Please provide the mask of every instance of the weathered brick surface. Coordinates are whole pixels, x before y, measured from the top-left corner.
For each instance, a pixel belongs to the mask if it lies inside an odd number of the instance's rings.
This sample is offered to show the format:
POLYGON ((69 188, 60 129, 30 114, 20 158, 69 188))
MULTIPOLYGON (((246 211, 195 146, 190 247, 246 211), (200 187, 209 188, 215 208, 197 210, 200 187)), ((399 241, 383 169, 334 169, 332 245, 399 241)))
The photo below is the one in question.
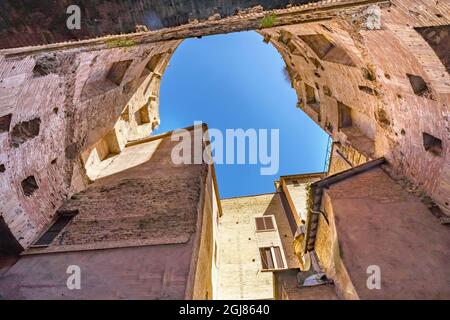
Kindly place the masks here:
POLYGON ((405 191, 379 167, 335 184, 325 192, 324 208, 330 223, 329 227, 321 218, 316 243, 316 251, 322 264, 328 275, 334 279, 339 293, 343 298, 377 299, 448 299, 450 295, 450 272, 448 266, 450 259, 448 248, 450 244, 450 237, 447 226, 442 225, 430 213, 425 205, 405 191), (381 268, 381 290, 371 290, 367 288, 367 268, 374 265, 381 268))
POLYGON ((78 211, 77 215, 59 237, 53 241, 51 246, 42 250, 47 251, 83 249, 84 245, 89 248, 114 247, 148 244, 186 243, 197 230, 197 212, 206 172, 205 165, 175 165, 171 163, 171 153, 173 146, 178 142, 172 142, 170 135, 153 141, 128 147, 116 157, 110 165, 121 169, 115 170, 108 167, 103 169, 105 175, 90 185, 84 190, 73 195, 59 210, 78 211), (130 155, 134 157, 134 163, 130 164, 130 155), (155 142, 159 143, 156 149, 151 146, 155 142))
POLYGON ((395 176, 405 177, 433 199, 445 213, 450 214, 449 200, 450 182, 448 172, 450 152, 449 120, 450 76, 441 60, 442 50, 431 46, 414 28, 436 25, 449 25, 448 3, 441 2, 437 4, 427 2, 398 0, 388 9, 381 9, 382 29, 369 31, 364 25, 368 16, 362 11, 354 14, 352 19, 335 19, 322 23, 307 23, 262 30, 261 34, 274 45, 284 58, 293 86, 299 97, 298 106, 345 148, 353 148, 367 160, 382 156, 387 159, 395 176), (333 62, 323 58, 312 49, 321 45, 318 40, 307 43, 300 38, 318 34, 329 40, 334 47, 344 51, 352 60, 353 66, 335 56, 333 62), (442 141, 442 150, 439 156, 424 149, 423 133, 431 134, 442 141), (430 93, 422 96, 415 94, 407 74, 421 76, 428 85, 430 93), (339 128, 339 104, 343 104, 351 109, 351 127, 339 128), (308 105, 307 85, 315 89, 315 104, 308 105))
POLYGON ((189 264, 185 262, 190 260, 192 251, 192 243, 187 244, 172 244, 161 246, 150 246, 100 250, 46 254, 23 257, 14 265, 0 281, 0 295, 5 299, 152 299, 184 299, 189 271, 189 264), (66 285, 69 276, 66 272, 69 265, 78 265, 81 269, 81 290, 69 290, 66 285))
POLYGON ((123 170, 104 168, 105 174, 81 192, 75 194, 58 210, 79 212, 48 247, 28 249, 23 257, 0 278, 0 297, 11 299, 211 299, 215 293, 217 283, 212 278, 217 276, 217 270, 213 267, 214 241, 217 231, 216 223, 219 212, 214 186, 212 167, 205 164, 175 165, 171 162, 171 153, 174 143, 169 135, 161 138, 127 147, 121 154, 116 156, 114 163, 123 170), (81 267, 82 290, 69 290, 66 285, 68 275, 65 271, 70 264, 81 267), (160 143, 156 149, 150 144, 156 141, 160 143), (134 158, 134 163, 129 165, 130 155, 134 158))
MULTIPOLYGON (((71 194, 85 188, 87 177, 79 156, 82 151, 89 153, 94 145, 116 126, 118 139, 132 140, 149 134, 153 129, 152 124, 140 126, 133 122, 116 124, 127 104, 133 120, 133 113, 147 103, 150 95, 158 89, 160 79, 152 77, 152 73, 145 77, 141 76, 147 62, 154 54, 162 52, 172 52, 179 42, 167 42, 159 45, 148 45, 87 52, 75 51, 24 57, 16 59, 0 58, 0 116, 12 114, 10 132, 0 132, 0 163, 5 166, 5 171, 0 174, 0 212, 14 235, 23 247, 28 247, 51 219, 63 200, 68 198, 71 194), (123 77, 122 84, 89 99, 82 99, 83 88, 89 83, 105 77, 113 62, 134 59, 123 77), (12 146, 12 130, 19 123, 33 119, 40 119, 39 135, 28 139, 17 147, 12 146), (30 196, 26 196, 21 190, 21 181, 30 176, 34 176, 39 189, 30 196), (135 79, 139 80, 128 93, 124 93, 123 88, 135 79), (37 74, 33 70, 37 63, 47 74, 37 74)), ((158 100, 149 107, 152 120, 159 122, 158 100)))
MULTIPOLYGON (((8 131, 2 129, 0 133, 0 213, 14 236, 26 249, 51 220, 57 208, 73 194, 86 189, 91 179, 97 181, 81 195, 81 207, 88 213, 90 200, 101 218, 106 220, 101 208, 113 209, 110 202, 99 196, 101 185, 115 197, 121 197, 124 201, 117 207, 124 211, 130 206, 146 217, 136 203, 129 203, 126 197, 116 192, 115 182, 99 173, 107 169, 116 175, 121 169, 114 165, 114 152, 122 152, 126 142, 149 134, 159 122, 157 98, 161 76, 158 71, 148 75, 145 69, 150 58, 162 53, 166 55, 165 66, 180 40, 189 37, 259 28, 266 12, 252 12, 223 19, 190 24, 159 31, 39 47, 0 51, 0 117, 11 117, 8 131), (24 142, 12 138, 13 133, 23 132, 20 125, 34 119, 40 119, 39 135, 26 135, 24 142), (30 176, 34 177, 39 189, 28 196, 22 191, 21 182, 30 176), (115 70, 113 80, 107 79, 112 64, 133 60, 123 76, 115 70), (136 114, 144 105, 148 106, 150 123, 139 124, 136 114), (111 39, 133 40, 135 44, 122 48, 117 44, 111 46, 111 39), (117 144, 109 145, 111 132, 117 135, 117 144), (128 122, 123 110, 128 110, 128 122)), ((439 31, 450 23, 448 3, 413 0, 393 0, 390 7, 380 3, 382 16, 380 31, 365 28, 367 5, 355 6, 356 1, 326 1, 316 4, 274 11, 279 15, 274 27, 259 30, 266 40, 272 43, 284 59, 294 88, 299 96, 298 106, 331 135, 352 166, 380 156, 387 158, 389 174, 408 180, 434 200, 444 212, 449 213, 450 175, 450 151, 449 120, 450 80, 440 46, 413 28, 439 26, 439 31), (438 154, 425 150, 422 133, 429 133, 441 141, 438 154), (427 85, 426 94, 415 94, 407 74, 420 76, 427 85), (330 52, 325 52, 322 40, 329 39, 330 52), (343 116, 344 104, 350 111, 343 116), (352 123, 343 124, 348 117, 352 123)), ((84 221, 77 221, 80 230, 69 235, 67 243, 83 245, 90 241, 105 246, 127 240, 126 228, 139 235, 141 224, 129 216, 123 230, 115 230, 110 224, 106 233, 84 221), (89 240, 89 229, 98 231, 89 240)), ((410 194, 405 196, 396 185, 392 194, 383 194, 383 189, 377 191, 375 176, 360 190, 350 189, 344 199, 356 199, 355 206, 363 206, 362 213, 371 211, 360 202, 366 191, 376 197, 375 202, 401 203, 401 211, 410 201, 412 217, 426 213, 410 194)), ((123 186, 150 204, 158 200, 141 192, 142 186, 161 194, 166 191, 160 184, 172 184, 163 173, 143 182, 138 163, 136 170, 141 175, 133 182, 123 181, 123 186)), ((143 228, 141 236, 129 239, 132 243, 139 238, 164 240, 165 235, 156 230, 143 228)), ((161 159, 151 158, 152 166, 156 172, 168 164, 161 159)), ((239 277, 245 277, 256 269, 254 263, 240 270, 239 277)), ((335 173, 345 168, 344 162, 332 160, 332 169, 335 173)), ((176 193, 167 196, 189 201, 189 194, 176 193)), ((178 227, 189 234, 189 219, 178 227)), ((449 264, 445 257, 435 264, 440 268, 449 264)), ((158 216, 154 226, 168 226, 158 216)), ((191 181, 181 179, 187 189, 192 188, 191 181)), ((257 240, 267 244, 270 235, 257 240)), ((210 231, 205 231, 205 238, 211 238, 210 231)), ((215 251, 208 247, 208 256, 215 251)), ((230 288, 232 294, 241 290, 230 288)), ((240 291, 242 296, 252 293, 240 291)), ((173 209, 169 201, 166 208, 173 209)), ((229 272, 236 268, 231 264, 229 272)), ((179 218, 180 213, 172 213, 179 218)))

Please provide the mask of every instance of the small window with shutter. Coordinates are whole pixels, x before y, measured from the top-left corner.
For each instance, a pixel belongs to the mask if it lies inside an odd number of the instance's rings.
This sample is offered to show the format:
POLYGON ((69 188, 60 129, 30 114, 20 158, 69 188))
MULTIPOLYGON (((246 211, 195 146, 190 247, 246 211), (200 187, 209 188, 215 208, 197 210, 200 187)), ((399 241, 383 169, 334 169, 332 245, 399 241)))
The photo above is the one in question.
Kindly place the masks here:
POLYGON ((255 218, 256 230, 257 232, 266 231, 271 231, 275 230, 275 224, 274 226, 273 216, 265 216, 263 217, 257 217, 255 218))
POLYGON ((266 270, 285 269, 284 264, 280 247, 276 246, 274 247, 268 247, 260 248, 260 253, 262 265, 262 270, 266 270))
POLYGON ((58 210, 56 214, 57 218, 51 226, 31 247, 46 247, 50 245, 53 241, 59 234, 70 222, 74 216, 78 214, 78 210, 58 210))

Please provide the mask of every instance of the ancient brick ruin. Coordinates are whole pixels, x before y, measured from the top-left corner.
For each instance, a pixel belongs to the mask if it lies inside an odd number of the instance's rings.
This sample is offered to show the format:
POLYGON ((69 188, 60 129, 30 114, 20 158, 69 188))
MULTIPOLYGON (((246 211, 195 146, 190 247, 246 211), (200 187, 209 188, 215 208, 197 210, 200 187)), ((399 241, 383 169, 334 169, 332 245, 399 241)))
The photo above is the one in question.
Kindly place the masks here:
MULTIPOLYGON (((217 16, 205 10, 213 18, 196 20, 186 17, 162 29, 95 38, 98 34, 89 34, 70 42, 67 36, 56 33, 43 45, 22 37, 2 42, 0 59, 0 295, 7 298, 61 297, 61 289, 36 292, 18 289, 31 281, 25 274, 32 264, 44 273, 48 264, 53 265, 56 273, 75 254, 92 270, 105 266, 105 259, 136 259, 137 252, 150 247, 144 258, 152 267, 138 264, 129 274, 147 273, 163 279, 162 285, 149 292, 144 287, 131 292, 127 289, 136 279, 128 279, 118 266, 109 267, 121 281, 115 288, 93 283, 88 293, 72 296, 76 298, 216 298, 216 289, 220 291, 220 268, 214 268, 215 240, 221 230, 215 221, 235 206, 229 199, 222 214, 212 165, 203 164, 184 169, 172 167, 167 151, 171 144, 162 136, 151 142, 147 138, 159 124, 159 83, 173 52, 183 39, 254 29, 268 45, 273 45, 283 57, 291 83, 298 96, 298 107, 333 138, 329 171, 313 183, 309 195, 311 206, 299 208, 287 177, 278 184, 273 198, 286 197, 288 205, 279 207, 296 212, 295 228, 305 224, 306 232, 300 235, 294 231, 290 236, 298 247, 294 253, 299 258, 289 268, 302 269, 316 258, 321 269, 334 284, 330 295, 328 282, 324 293, 311 292, 311 298, 450 298, 448 266, 450 259, 449 223, 450 219, 450 86, 449 62, 450 4, 446 1, 392 0, 326 0, 295 6, 258 7, 217 16), (366 251, 370 248, 385 266, 389 290, 380 293, 368 291, 364 286, 366 251), (61 216, 69 220, 61 222, 64 234, 49 238, 49 244, 40 249, 38 241, 61 216), (163 265, 151 264, 155 257, 165 257, 163 265), (152 208, 157 214, 150 217, 141 207, 152 208), (425 293, 420 286, 436 281, 425 293), (409 282, 408 295, 399 288, 409 282), (381 232, 387 224, 396 230, 381 232), (277 18, 263 23, 271 14, 277 18), (111 199, 121 200, 111 207, 111 199), (356 258, 349 259, 349 250, 356 258)), ((278 274, 276 298, 307 298, 308 291, 297 292, 289 284, 291 274, 278 274)), ((41 284, 49 280, 33 278, 41 284)))

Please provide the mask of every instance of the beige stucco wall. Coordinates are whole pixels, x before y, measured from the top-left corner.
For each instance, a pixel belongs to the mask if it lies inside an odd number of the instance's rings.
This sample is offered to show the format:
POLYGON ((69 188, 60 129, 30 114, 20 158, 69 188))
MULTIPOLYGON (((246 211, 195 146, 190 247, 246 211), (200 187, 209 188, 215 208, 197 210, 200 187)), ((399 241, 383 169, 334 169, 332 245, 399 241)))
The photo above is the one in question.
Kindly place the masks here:
POLYGON ((283 177, 281 180, 282 184, 282 188, 285 194, 287 199, 296 219, 298 226, 301 220, 306 221, 307 213, 308 187, 311 183, 316 181, 320 179, 321 174, 312 174, 310 175, 294 175, 287 177, 283 177))
POLYGON ((219 230, 219 246, 220 250, 219 269, 219 286, 218 299, 273 299, 273 277, 272 272, 262 272, 261 260, 259 251, 259 247, 278 246, 284 251, 284 264, 290 267, 298 266, 297 259, 293 253, 292 246, 293 241, 288 222, 283 209, 279 195, 277 193, 221 200, 223 215, 220 219, 219 230), (255 217, 267 216, 274 215, 277 231, 256 232, 255 217))

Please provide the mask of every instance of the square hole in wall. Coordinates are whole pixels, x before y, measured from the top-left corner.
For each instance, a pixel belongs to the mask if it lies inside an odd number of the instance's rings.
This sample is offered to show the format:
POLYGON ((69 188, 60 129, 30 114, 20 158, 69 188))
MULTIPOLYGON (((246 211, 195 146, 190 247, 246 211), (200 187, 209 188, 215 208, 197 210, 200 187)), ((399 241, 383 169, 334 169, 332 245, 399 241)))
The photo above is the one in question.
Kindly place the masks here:
POLYGON ((10 228, 2 216, 0 214, 0 256, 7 255, 16 255, 20 254, 23 250, 22 246, 19 243, 11 231, 10 228))
POLYGON ((137 111, 135 113, 136 124, 141 125, 145 124, 150 123, 150 117, 148 107, 147 105, 146 105, 142 107, 137 111))
POLYGON ((305 83, 305 87, 306 99, 307 104, 319 115, 319 122, 320 120, 320 104, 317 98, 316 91, 317 90, 313 87, 305 83))
POLYGON ((95 149, 99 159, 101 161, 105 160, 118 154, 122 151, 121 150, 115 128, 109 132, 101 139, 95 144, 95 149))
POLYGON ((319 58, 325 61, 342 64, 349 66, 355 66, 355 65, 350 56, 344 49, 336 45, 329 40, 325 35, 321 34, 313 34, 309 35, 301 35, 299 36, 314 52, 319 58))
POLYGON ((351 108, 344 104, 338 101, 338 125, 339 129, 341 128, 352 127, 352 123, 351 108))
POLYGON ((284 268, 284 264, 282 256, 280 247, 276 246, 271 247, 259 248, 260 252, 261 261, 262 265, 262 269, 265 270, 282 269, 284 268))
POLYGON ((425 150, 437 155, 442 155, 443 151, 442 140, 431 135, 427 133, 423 132, 423 143, 425 150))
POLYGON ((325 36, 321 34, 313 34, 311 35, 301 35, 299 36, 316 54, 320 59, 323 59, 329 51, 335 47, 335 45, 325 36))
POLYGON ((24 194, 26 196, 31 196, 35 191, 39 189, 37 182, 34 176, 29 176, 21 182, 21 186, 24 194))
POLYGON ((410 74, 406 74, 409 80, 414 93, 417 95, 422 96, 426 95, 426 94, 430 93, 430 90, 427 84, 421 76, 414 75, 410 74))
POLYGON ((152 56, 149 61, 146 65, 144 70, 144 74, 148 74, 149 72, 153 72, 157 73, 161 72, 161 63, 163 60, 165 56, 165 53, 159 53, 152 56))
POLYGON ((4 132, 8 132, 10 128, 11 118, 12 120, 12 114, 6 114, 8 115, 1 116, 0 119, 0 133, 4 132))
POLYGON ((126 61, 121 61, 113 63, 107 74, 106 78, 115 84, 119 86, 121 83, 128 69, 132 62, 132 60, 124 60, 126 61))

